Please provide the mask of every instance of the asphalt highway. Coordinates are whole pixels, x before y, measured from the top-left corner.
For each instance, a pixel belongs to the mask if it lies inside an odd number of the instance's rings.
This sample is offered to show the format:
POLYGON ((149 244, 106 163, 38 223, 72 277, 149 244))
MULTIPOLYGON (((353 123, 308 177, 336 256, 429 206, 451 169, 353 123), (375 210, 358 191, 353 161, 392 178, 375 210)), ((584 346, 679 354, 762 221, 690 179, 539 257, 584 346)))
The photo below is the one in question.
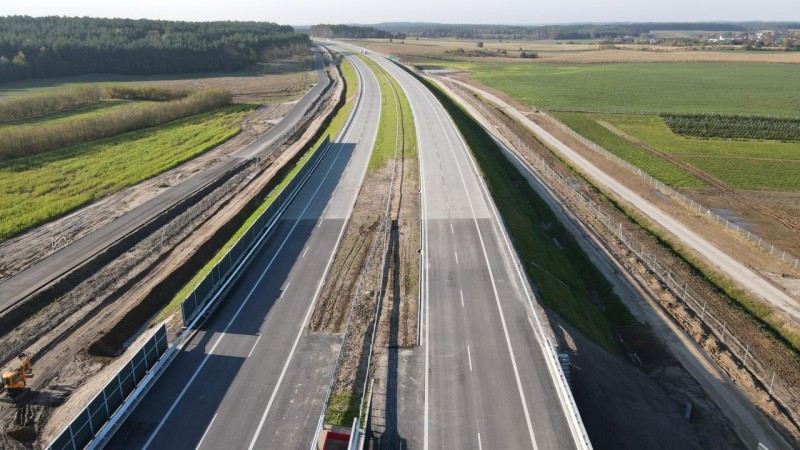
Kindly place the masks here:
POLYGON ((251 143, 224 159, 218 164, 201 172, 162 192, 155 197, 109 223, 7 279, 0 283, 0 313, 42 289, 91 259, 174 206, 184 199, 243 164, 246 160, 282 137, 284 133, 294 126, 326 88, 328 80, 320 52, 315 52, 315 67, 317 78, 315 86, 300 99, 286 116, 276 125, 251 143))
POLYGON ((364 177, 377 130, 380 111, 380 91, 373 73, 360 61, 353 59, 361 80, 361 91, 349 122, 281 219, 277 228, 207 324, 189 342, 115 435, 108 448, 204 448, 213 449, 310 448, 341 339, 338 335, 314 334, 307 331, 307 323, 364 177))
POLYGON ((699 253, 719 270, 751 292, 765 300, 796 323, 800 323, 800 304, 791 296, 751 269, 745 264, 735 259, 679 221, 620 182, 611 175, 603 171, 516 109, 493 94, 457 80, 450 80, 480 94, 503 109, 506 113, 518 120, 543 141, 590 176, 598 183, 628 202, 653 221, 662 225, 686 245, 699 253))
POLYGON ((415 384, 400 393, 401 401, 421 403, 423 421, 406 409, 397 416, 397 430, 412 448, 461 449, 574 448, 576 444, 541 346, 521 273, 516 270, 509 245, 504 235, 492 201, 482 182, 466 145, 443 107, 419 81, 385 58, 370 52, 369 56, 388 70, 399 82, 408 97, 415 118, 421 166, 424 274, 423 297, 422 371, 425 381, 424 385, 415 384))

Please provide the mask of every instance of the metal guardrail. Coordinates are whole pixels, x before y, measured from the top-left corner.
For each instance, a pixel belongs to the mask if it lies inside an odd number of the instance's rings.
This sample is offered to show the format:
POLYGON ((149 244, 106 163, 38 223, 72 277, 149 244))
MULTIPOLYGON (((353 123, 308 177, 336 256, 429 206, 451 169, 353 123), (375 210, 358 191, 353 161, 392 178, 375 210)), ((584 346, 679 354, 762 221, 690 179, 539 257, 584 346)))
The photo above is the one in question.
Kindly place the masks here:
MULTIPOLYGON (((184 325, 188 326, 196 317, 198 312, 205 306, 212 295, 239 265, 243 258, 247 256, 252 245, 260 236, 261 231, 266 229, 283 211, 297 192, 291 181, 282 191, 278 193, 271 203, 259 216, 251 226, 235 243, 187 297, 181 305, 183 315, 184 325)), ((303 180, 316 166, 321 157, 326 153, 330 143, 329 136, 326 136, 320 146, 321 151, 315 152, 302 168, 295 175, 293 180, 303 180)))
MULTIPOLYGON (((689 280, 684 280, 674 271, 659 261, 657 255, 648 253, 635 235, 627 231, 621 222, 615 221, 579 190, 579 184, 555 171, 547 162, 528 148, 527 154, 532 155, 528 161, 511 153, 523 165, 549 186, 560 189, 587 210, 633 254, 672 293, 673 297, 684 304, 728 349, 762 384, 768 395, 784 408, 796 420, 800 420, 800 391, 789 382, 778 377, 776 370, 771 368, 767 362, 760 359, 748 341, 748 336, 735 336, 728 325, 700 293, 696 292, 688 286, 689 280)), ((515 146, 528 147, 520 140, 500 122, 491 124, 515 146)))
POLYGON ((144 345, 119 371, 106 385, 73 420, 52 443, 48 448, 54 450, 77 450, 85 448, 135 390, 139 384, 164 354, 168 348, 166 326, 162 325, 144 345))
MULTIPOLYGON (((271 217, 285 206, 288 198, 287 189, 283 189, 269 206, 248 230, 234 245, 203 280, 194 289, 181 304, 184 326, 188 326, 194 318, 198 310, 204 306, 217 287, 227 278, 229 274, 238 263, 256 237, 254 230, 263 229, 271 217)), ((251 160, 251 164, 258 165, 264 156, 270 155, 273 151, 281 146, 310 120, 325 102, 324 95, 333 84, 332 82, 321 95, 319 99, 304 115, 301 119, 280 138, 261 150, 251 160)), ((315 166, 316 161, 326 152, 331 141, 327 135, 319 147, 324 152, 316 152, 294 177, 300 179, 311 171, 310 167, 315 166)))
MULTIPOLYGON (((513 262, 515 270, 523 288, 528 305, 535 322, 535 332, 540 336, 538 340, 542 348, 547 364, 555 385, 558 397, 564 411, 565 416, 572 432, 575 443, 581 449, 591 449, 592 445, 560 363, 556 347, 547 337, 540 318, 534 306, 534 301, 537 297, 531 286, 532 282, 529 278, 517 252, 512 245, 505 222, 493 201, 489 201, 490 208, 499 225, 499 229, 513 262)), ((478 179, 484 195, 491 199, 491 195, 484 177, 479 175, 478 179)), ((494 130, 489 129, 480 122, 476 121, 504 150, 505 148, 494 134, 494 130)), ((472 155, 470 154, 470 161, 476 173, 481 173, 472 155)), ((465 141, 464 146, 469 147, 465 141)))
MULTIPOLYGON (((181 304, 184 326, 188 326, 194 318, 196 313, 207 301, 216 288, 225 280, 229 273, 237 264, 255 238, 254 229, 261 229, 268 223, 268 218, 283 207, 286 203, 286 190, 284 189, 244 235, 236 243, 192 292, 187 297, 181 304)), ((279 139, 266 148, 261 150, 252 160, 252 164, 258 164, 262 156, 271 154, 274 149, 281 146, 315 114, 324 102, 321 100, 316 103, 297 124, 279 139)), ((295 176, 295 178, 304 176, 315 162, 315 156, 320 153, 318 151, 295 176)), ((330 141, 327 135, 325 141, 319 146, 326 151, 330 141)))

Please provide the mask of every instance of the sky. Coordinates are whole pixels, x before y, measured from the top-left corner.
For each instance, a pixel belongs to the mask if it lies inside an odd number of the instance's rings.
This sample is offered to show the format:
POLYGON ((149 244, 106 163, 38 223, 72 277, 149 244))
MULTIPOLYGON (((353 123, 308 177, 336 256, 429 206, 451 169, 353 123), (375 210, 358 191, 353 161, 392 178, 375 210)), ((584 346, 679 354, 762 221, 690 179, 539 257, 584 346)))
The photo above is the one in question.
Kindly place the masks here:
POLYGON ((602 3, 596 0, 481 0, 213 0, 0 0, 0 15, 121 17, 180 20, 244 20, 267 21, 293 25, 307 25, 321 23, 434 22, 445 23, 538 24, 554 23, 603 22, 731 21, 764 20, 800 21, 800 0, 770 0, 760 7, 750 0, 607 0, 602 3))

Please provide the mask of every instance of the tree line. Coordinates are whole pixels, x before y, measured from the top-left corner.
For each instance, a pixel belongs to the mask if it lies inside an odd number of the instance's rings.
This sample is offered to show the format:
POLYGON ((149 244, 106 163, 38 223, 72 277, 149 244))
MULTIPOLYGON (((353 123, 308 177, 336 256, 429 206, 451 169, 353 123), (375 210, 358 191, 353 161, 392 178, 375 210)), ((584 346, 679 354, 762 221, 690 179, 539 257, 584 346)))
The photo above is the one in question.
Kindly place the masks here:
POLYGON ((402 33, 394 33, 370 27, 362 26, 355 26, 339 24, 335 25, 331 24, 321 24, 310 26, 310 36, 325 38, 348 38, 363 39, 372 38, 405 39, 406 35, 402 33))
POLYGON ((382 30, 388 33, 400 33, 414 37, 442 38, 527 40, 566 40, 589 39, 608 39, 647 34, 654 30, 699 30, 721 32, 741 32, 765 29, 800 29, 800 23, 790 22, 681 22, 659 23, 585 24, 548 25, 534 26, 446 24, 426 23, 408 23, 396 22, 373 25, 378 30, 382 30))
POLYGON ((210 89, 191 92, 183 90, 162 88, 113 86, 103 90, 127 99, 142 100, 170 99, 155 103, 142 105, 138 104, 97 114, 77 115, 71 119, 27 125, 0 128, 0 161, 27 156, 96 140, 152 126, 173 120, 217 109, 230 103, 232 98, 230 92, 218 89, 210 89))
POLYGON ((0 81, 38 77, 52 77, 99 73, 142 75, 239 70, 253 64, 274 58, 307 52, 309 44, 308 36, 296 33, 292 27, 265 22, 195 22, 93 18, 8 16, 0 18, 0 81))

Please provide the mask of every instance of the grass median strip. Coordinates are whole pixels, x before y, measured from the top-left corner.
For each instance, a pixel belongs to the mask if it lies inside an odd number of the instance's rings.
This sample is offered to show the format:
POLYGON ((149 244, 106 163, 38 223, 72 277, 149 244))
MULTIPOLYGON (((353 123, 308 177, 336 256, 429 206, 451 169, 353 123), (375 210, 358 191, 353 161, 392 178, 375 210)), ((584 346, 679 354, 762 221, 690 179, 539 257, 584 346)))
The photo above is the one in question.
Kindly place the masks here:
POLYGON ((320 136, 294 166, 291 170, 287 172, 281 181, 271 192, 257 209, 249 215, 245 221, 216 253, 170 301, 162 310, 152 322, 157 323, 165 319, 178 310, 183 301, 211 271, 216 264, 225 256, 227 252, 252 225, 263 212, 271 205, 278 193, 282 191, 318 149, 326 136, 336 136, 342 129, 355 103, 359 84, 357 75, 353 66, 344 59, 341 65, 341 69, 345 85, 345 103, 336 113, 324 131, 320 136))
POLYGON ((374 373, 378 359, 387 346, 404 347, 416 344, 417 305, 419 296, 419 230, 418 161, 414 123, 409 103, 398 83, 385 69, 368 57, 357 55, 376 77, 381 92, 381 109, 376 137, 368 165, 368 170, 310 322, 311 331, 327 333, 342 333, 347 330, 325 413, 325 424, 350 426, 358 414, 364 391, 374 373), (372 350, 372 362, 366 358, 372 350), (390 183, 392 199, 388 197, 390 183))
POLYGON ((459 106, 447 95, 426 80, 422 80, 434 93, 453 119, 476 159, 489 190, 510 234, 527 272, 533 280, 543 303, 559 314, 594 341, 612 351, 618 351, 612 332, 631 323, 632 317, 613 291, 610 284, 590 261, 578 244, 556 217, 547 204, 533 189, 486 132, 459 106))

